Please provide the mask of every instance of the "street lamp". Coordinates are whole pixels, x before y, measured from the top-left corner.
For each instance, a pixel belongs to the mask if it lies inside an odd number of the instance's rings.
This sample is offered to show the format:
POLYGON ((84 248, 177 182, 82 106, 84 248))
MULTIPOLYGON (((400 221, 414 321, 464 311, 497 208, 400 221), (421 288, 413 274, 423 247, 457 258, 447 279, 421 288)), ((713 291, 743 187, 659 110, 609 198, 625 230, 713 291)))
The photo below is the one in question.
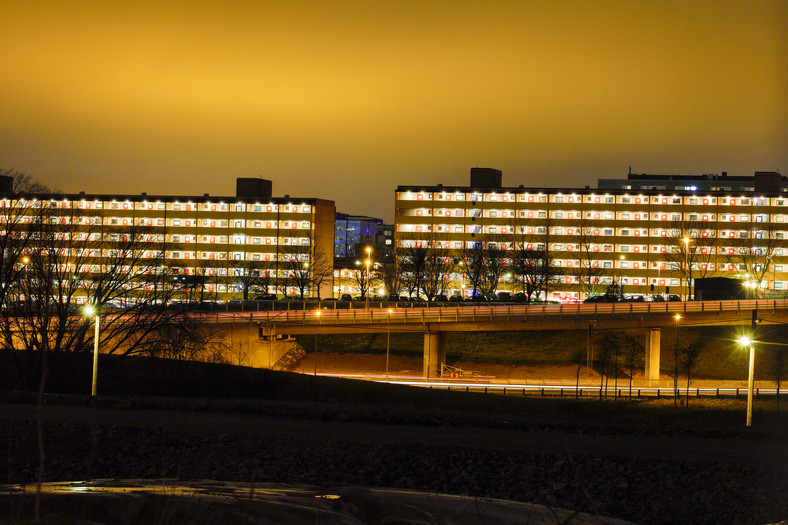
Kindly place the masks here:
POLYGON ((678 388, 679 360, 678 326, 678 323, 681 318, 681 314, 675 314, 674 318, 675 320, 674 352, 674 368, 673 372, 674 386, 674 406, 678 406, 678 399, 679 395, 678 388))
POLYGON ((690 277, 691 273, 689 265, 689 246, 690 238, 686 236, 683 239, 685 247, 684 252, 685 263, 684 270, 686 282, 686 286, 685 301, 690 299, 691 297, 690 291, 691 281, 690 277))
POLYGON ((20 292, 25 295, 23 299, 28 300, 27 294, 25 290, 25 286, 27 285, 27 271, 29 259, 26 255, 22 259, 23 264, 22 271, 22 280, 20 288, 20 292))
POLYGON ((92 375, 91 397, 96 397, 97 393, 97 371, 98 363, 99 341, 99 316, 97 308, 90 305, 87 305, 84 310, 85 315, 89 319, 92 315, 95 319, 94 344, 93 366, 92 375))
POLYGON ((387 328, 387 336, 386 359, 386 379, 389 375, 389 363, 390 341, 390 324, 392 309, 388 309, 387 328))
POLYGON ((370 260, 368 259, 365 261, 366 265, 366 277, 365 300, 365 308, 369 310, 369 303, 370 281, 370 274, 369 276, 370 260))
POLYGON ((754 375, 754 342, 749 336, 744 336, 738 341, 744 348, 749 347, 749 359, 748 382, 747 410, 746 417, 746 426, 751 426, 753 397, 754 375))
POLYGON ((314 374, 316 377, 317 365, 317 355, 318 333, 321 317, 321 312, 319 309, 315 311, 316 320, 317 320, 315 331, 314 350, 314 374))

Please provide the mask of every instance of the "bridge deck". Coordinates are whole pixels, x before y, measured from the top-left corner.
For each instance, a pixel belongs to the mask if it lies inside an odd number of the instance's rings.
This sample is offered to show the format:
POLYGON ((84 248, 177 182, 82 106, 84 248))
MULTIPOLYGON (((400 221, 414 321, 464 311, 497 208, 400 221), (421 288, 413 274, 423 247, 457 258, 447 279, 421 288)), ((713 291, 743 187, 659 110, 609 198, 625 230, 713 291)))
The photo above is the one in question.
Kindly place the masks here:
POLYGON ((788 323, 788 299, 775 300, 715 301, 692 302, 583 304, 573 305, 515 305, 453 306, 414 309, 382 308, 343 310, 318 309, 293 311, 224 312, 199 316, 220 323, 256 323, 266 328, 275 327, 277 333, 300 334, 314 333, 316 329, 323 333, 359 333, 384 332, 390 329, 427 332, 493 331, 576 329, 587 328, 591 323, 598 328, 652 328, 674 326, 676 322, 675 315, 680 315, 679 326, 737 325, 750 324, 753 310, 758 310, 758 315, 764 323, 788 323))

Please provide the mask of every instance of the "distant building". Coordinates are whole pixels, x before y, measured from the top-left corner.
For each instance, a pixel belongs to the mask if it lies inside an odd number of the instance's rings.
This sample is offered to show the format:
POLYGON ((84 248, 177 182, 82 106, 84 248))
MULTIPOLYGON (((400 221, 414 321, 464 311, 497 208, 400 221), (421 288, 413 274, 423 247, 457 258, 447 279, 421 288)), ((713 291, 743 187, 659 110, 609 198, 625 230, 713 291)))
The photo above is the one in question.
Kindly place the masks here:
POLYGON ((788 290, 788 180, 776 172, 758 172, 748 178, 719 175, 630 175, 625 179, 601 179, 598 188, 509 187, 502 185, 499 170, 473 168, 469 186, 418 185, 398 186, 395 191, 395 248, 406 250, 422 250, 423 256, 443 261, 444 267, 426 267, 405 278, 438 281, 447 295, 454 291, 467 296, 475 286, 469 278, 471 270, 464 260, 480 260, 479 251, 491 249, 503 260, 494 274, 497 291, 520 291, 537 278, 518 268, 518 261, 530 262, 522 253, 533 253, 530 267, 535 268, 549 257, 550 275, 545 300, 578 300, 601 292, 609 285, 624 286, 627 294, 675 293, 690 297, 694 279, 717 277, 740 279, 762 294, 778 294, 788 290))
MULTIPOLYGON (((351 258, 356 257, 356 250, 358 245, 373 245, 377 244, 378 231, 383 231, 383 220, 376 218, 365 216, 351 215, 343 213, 337 213, 335 221, 334 254, 335 258, 351 258)), ((365 254, 359 254, 360 257, 365 254)))
MULTIPOLYGON (((61 271, 73 273, 72 279, 84 284, 84 292, 78 300, 88 300, 92 282, 112 264, 134 264, 127 269, 130 275, 169 275, 173 288, 182 288, 182 297, 216 300, 229 300, 242 297, 249 276, 258 277, 246 292, 261 293, 297 295, 299 282, 305 281, 316 266, 329 277, 319 281, 323 296, 330 296, 333 288, 330 269, 333 265, 333 251, 323 252, 325 246, 331 246, 335 213, 335 202, 317 198, 272 197, 270 180, 242 178, 237 180, 236 196, 187 195, 183 196, 138 194, 132 195, 13 193, 9 176, 0 179, 0 221, 4 234, 14 233, 14 226, 20 231, 37 221, 58 229, 56 240, 63 243, 61 271), (124 263, 118 252, 138 238, 132 249, 140 253, 134 263, 124 263), (86 243, 83 250, 66 243, 73 239, 86 243)), ((34 253, 39 248, 34 241, 21 254, 34 253)), ((308 295, 318 295, 314 285, 308 284, 308 295)))
POLYGON ((379 256, 383 258, 391 258, 394 254, 394 233, 395 229, 393 224, 383 224, 381 228, 378 229, 375 243, 379 256))

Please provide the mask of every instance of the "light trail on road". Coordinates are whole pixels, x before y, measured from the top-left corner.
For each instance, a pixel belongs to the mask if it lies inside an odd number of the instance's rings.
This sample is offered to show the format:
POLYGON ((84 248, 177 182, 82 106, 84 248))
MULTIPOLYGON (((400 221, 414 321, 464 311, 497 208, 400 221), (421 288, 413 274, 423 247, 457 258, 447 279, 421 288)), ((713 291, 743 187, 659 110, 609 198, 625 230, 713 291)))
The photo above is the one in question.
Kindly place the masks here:
MULTIPOLYGON (((531 396, 572 397, 576 392, 585 397, 591 395, 598 396, 601 388, 604 396, 613 397, 618 392, 618 397, 629 397, 629 385, 605 388, 598 385, 581 384, 577 386, 571 384, 512 382, 501 378, 479 377, 472 380, 465 378, 427 379, 420 376, 386 376, 382 374, 356 374, 318 373, 319 376, 366 380, 382 383, 455 391, 531 396)), ((746 397, 746 387, 721 386, 689 388, 689 397, 746 397)), ((687 395, 687 388, 639 386, 632 385, 632 395, 638 397, 674 397, 674 392, 683 397, 687 395)), ((756 388, 756 396, 777 395, 777 388, 756 388)))

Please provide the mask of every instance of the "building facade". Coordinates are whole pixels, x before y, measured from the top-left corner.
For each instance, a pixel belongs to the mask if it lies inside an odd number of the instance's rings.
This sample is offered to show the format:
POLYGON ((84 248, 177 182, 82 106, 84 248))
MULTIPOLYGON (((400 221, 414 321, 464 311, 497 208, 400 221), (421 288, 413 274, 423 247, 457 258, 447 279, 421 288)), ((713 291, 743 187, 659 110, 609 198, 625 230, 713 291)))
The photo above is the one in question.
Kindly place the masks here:
POLYGON ((306 288, 305 295, 318 295, 318 286, 324 297, 330 297, 332 292, 333 244, 335 207, 333 201, 311 198, 271 197, 271 182, 260 179, 238 179, 236 197, 197 196, 62 194, 20 194, 9 192, 0 195, 0 218, 6 239, 15 238, 37 221, 50 232, 45 235, 38 233, 15 253, 7 248, 18 264, 41 252, 44 239, 50 243, 49 251, 58 256, 57 265, 73 279, 85 283, 85 301, 90 293, 90 284, 111 267, 120 265, 124 274, 163 273, 184 291, 183 297, 225 301, 269 293, 292 296, 306 288), (312 278, 321 271, 321 278, 312 278))
POLYGON ((357 246, 362 245, 371 245, 377 242, 378 231, 382 231, 383 225, 382 219, 364 216, 351 215, 343 213, 337 213, 335 223, 334 256, 338 258, 353 257, 357 257, 356 250, 357 246))
MULTIPOLYGON (((690 297, 694 280, 705 277, 733 277, 749 283, 760 296, 788 289, 788 195, 779 190, 769 192, 739 191, 628 189, 573 189, 504 187, 498 170, 473 168, 470 187, 423 186, 398 186, 395 195, 395 244, 400 255, 413 248, 434 250, 445 263, 445 291, 469 294, 468 270, 460 267, 468 250, 499 249, 503 259, 496 272, 497 290, 520 291, 529 279, 519 267, 515 253, 543 251, 551 269, 545 299, 580 300, 605 291, 610 284, 620 284, 627 294, 672 293, 690 297)), ((772 182, 783 179, 777 174, 765 174, 772 182)), ((748 182, 753 189, 761 173, 748 182)))

